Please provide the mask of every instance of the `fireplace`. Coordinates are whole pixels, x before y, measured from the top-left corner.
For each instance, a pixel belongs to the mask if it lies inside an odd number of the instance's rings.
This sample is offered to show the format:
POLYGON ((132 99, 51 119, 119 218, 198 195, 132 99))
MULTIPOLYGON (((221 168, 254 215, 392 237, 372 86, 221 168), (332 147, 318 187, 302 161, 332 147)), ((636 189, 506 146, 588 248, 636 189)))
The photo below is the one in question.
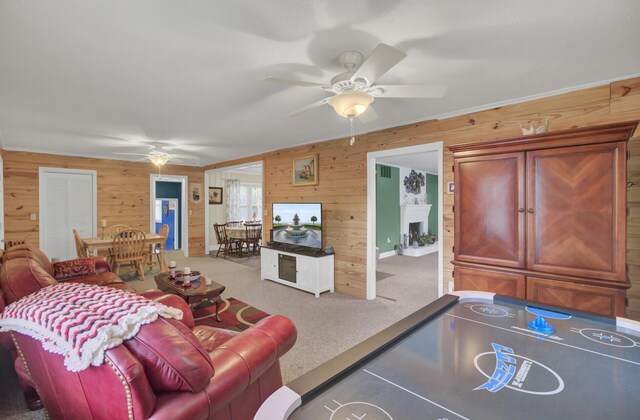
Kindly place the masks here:
MULTIPOLYGON (((405 204, 401 204, 401 233, 403 238, 407 237, 407 246, 411 248, 413 241, 417 239, 417 235, 423 233, 428 233, 429 226, 428 223, 428 218, 431 208, 430 204, 425 205, 405 204)), ((414 255, 410 252, 405 252, 405 255, 416 256, 420 255, 414 255)), ((437 230, 437 225, 432 228, 437 230)), ((425 247, 421 247, 422 250, 425 247)))
POLYGON ((423 233, 424 233, 424 223, 422 222, 411 222, 409 223, 408 244, 409 246, 412 245, 414 241, 417 241, 419 236, 423 233))

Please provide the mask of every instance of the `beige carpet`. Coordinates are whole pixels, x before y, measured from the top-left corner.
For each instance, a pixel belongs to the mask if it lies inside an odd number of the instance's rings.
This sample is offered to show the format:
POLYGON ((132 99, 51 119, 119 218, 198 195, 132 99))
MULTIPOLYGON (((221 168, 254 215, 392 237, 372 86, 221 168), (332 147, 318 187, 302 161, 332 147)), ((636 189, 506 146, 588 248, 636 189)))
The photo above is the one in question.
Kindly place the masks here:
MULTIPOLYGON (((377 270, 392 275, 377 282, 377 295, 381 298, 371 301, 352 298, 339 293, 324 293, 317 299, 312 294, 272 282, 260 280, 260 267, 253 261, 247 265, 209 256, 185 258, 175 251, 168 259, 176 260, 179 266, 190 266, 192 270, 198 270, 227 287, 224 296, 237 298, 271 314, 279 314, 289 317, 298 329, 298 339, 292 350, 284 356, 281 362, 284 384, 292 380, 420 308, 437 297, 437 253, 419 257, 394 256, 379 261, 377 270)), ((11 387, 12 375, 2 365, 2 383, 8 383, 8 387, 0 387, 0 418, 44 418, 42 411, 33 413, 27 412, 18 389, 11 387)), ((153 274, 158 271, 146 272, 145 281, 136 278, 134 272, 124 269, 120 276, 138 291, 154 288, 153 274)))

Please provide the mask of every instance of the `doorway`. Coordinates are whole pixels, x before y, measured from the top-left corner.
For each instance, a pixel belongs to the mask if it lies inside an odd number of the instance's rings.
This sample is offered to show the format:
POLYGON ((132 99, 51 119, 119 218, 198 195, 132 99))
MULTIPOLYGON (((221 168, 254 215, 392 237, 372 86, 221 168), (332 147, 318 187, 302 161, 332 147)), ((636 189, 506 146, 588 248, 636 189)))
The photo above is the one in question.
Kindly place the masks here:
POLYGON ((221 200, 214 200, 210 196, 208 209, 205 213, 205 239, 207 252, 217 251, 219 246, 217 242, 213 225, 225 223, 229 220, 240 220, 247 221, 252 220, 259 221, 263 219, 264 211, 263 207, 264 201, 262 194, 264 178, 264 170, 262 161, 256 161, 228 167, 214 169, 205 171, 205 192, 222 191, 221 200), (237 204, 234 209, 228 209, 229 201, 233 201, 237 204), (229 181, 234 181, 235 185, 232 192, 229 181), (238 195, 233 200, 229 200, 233 194, 238 195))
MULTIPOLYGON (((417 170, 411 172, 411 168, 404 168, 401 180, 399 168, 395 179, 398 197, 398 204, 394 210, 398 217, 397 226, 387 227, 388 236, 382 237, 384 244, 388 241, 392 248, 385 250, 387 254, 395 255, 400 247, 404 248, 403 232, 400 220, 403 207, 401 203, 409 204, 412 210, 424 207, 431 207, 424 220, 410 220, 415 226, 416 222, 428 226, 420 237, 415 246, 420 246, 422 241, 434 242, 427 247, 420 248, 413 252, 428 254, 424 251, 429 247, 433 247, 429 251, 437 251, 437 257, 429 259, 437 261, 437 285, 432 286, 437 290, 437 296, 441 296, 444 290, 443 269, 443 208, 442 173, 443 147, 442 142, 367 153, 367 288, 366 293, 367 299, 375 299, 377 295, 376 284, 377 275, 376 270, 379 252, 378 239, 377 190, 378 186, 376 168, 380 164, 398 162, 402 162, 402 156, 407 157, 407 162, 414 162, 418 159, 434 154, 436 174, 417 170), (421 179, 428 179, 430 174, 438 178, 435 184, 438 188, 431 191, 430 204, 423 195, 414 194, 405 189, 404 182, 405 177, 415 177, 417 184, 424 188, 428 186, 421 179)), ((405 166, 419 166, 416 164, 410 163, 405 166)))
POLYGON ((151 175, 151 209, 150 228, 152 232, 158 233, 161 226, 165 224, 169 225, 169 232, 166 245, 166 250, 183 250, 184 256, 188 256, 188 233, 187 229, 188 223, 187 180, 187 176, 169 176, 151 175))
POLYGON ((182 244, 180 236, 180 224, 179 222, 182 218, 182 186, 180 182, 156 181, 156 200, 155 198, 156 208, 155 233, 158 233, 162 224, 167 224, 169 227, 169 233, 167 239, 166 250, 180 249, 182 244), (160 214, 157 213, 160 209, 160 214))
POLYGON ((72 229, 76 229, 82 238, 95 237, 97 226, 97 176, 96 171, 88 170, 78 170, 63 168, 48 168, 40 167, 39 172, 39 237, 40 249, 52 259, 68 260, 77 256, 72 229))

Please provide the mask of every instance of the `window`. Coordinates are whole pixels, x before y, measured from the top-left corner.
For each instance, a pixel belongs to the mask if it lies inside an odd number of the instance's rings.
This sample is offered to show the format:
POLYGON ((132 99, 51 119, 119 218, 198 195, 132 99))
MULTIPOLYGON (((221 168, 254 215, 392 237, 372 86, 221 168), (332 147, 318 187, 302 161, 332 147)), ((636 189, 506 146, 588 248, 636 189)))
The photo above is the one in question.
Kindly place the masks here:
POLYGON ((261 220, 262 210, 262 189, 261 185, 241 182, 240 187, 239 203, 240 207, 240 219, 245 220, 261 220))
POLYGON ((162 223, 162 201, 160 200, 156 200, 155 203, 155 222, 158 223, 162 223))

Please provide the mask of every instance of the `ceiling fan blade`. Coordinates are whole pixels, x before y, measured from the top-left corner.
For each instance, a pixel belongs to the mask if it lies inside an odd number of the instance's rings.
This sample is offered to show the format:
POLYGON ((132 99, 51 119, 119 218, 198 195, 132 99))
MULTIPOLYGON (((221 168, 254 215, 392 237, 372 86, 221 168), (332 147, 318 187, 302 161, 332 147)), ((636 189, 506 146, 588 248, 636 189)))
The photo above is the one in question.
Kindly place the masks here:
POLYGON ((369 86, 375 82, 380 77, 406 57, 406 53, 399 50, 386 44, 382 43, 377 46, 366 60, 365 60, 352 77, 351 80, 355 81, 359 79, 365 79, 369 86))
POLYGON ((301 108, 286 115, 288 117, 292 117, 300 114, 309 110, 320 106, 326 104, 329 98, 325 98, 320 101, 316 102, 313 103, 301 108))
POLYGON ((439 98, 443 97, 448 87, 447 85, 375 85, 374 88, 379 88, 383 90, 379 97, 388 98, 439 98))
POLYGON ((283 84, 290 85, 310 87, 328 87, 328 85, 319 83, 295 80, 279 78, 267 76, 260 79, 261 81, 265 81, 283 84))
POLYGON ((364 124, 371 122, 379 118, 379 117, 374 108, 370 105, 366 111, 358 117, 357 117, 360 122, 364 124))

